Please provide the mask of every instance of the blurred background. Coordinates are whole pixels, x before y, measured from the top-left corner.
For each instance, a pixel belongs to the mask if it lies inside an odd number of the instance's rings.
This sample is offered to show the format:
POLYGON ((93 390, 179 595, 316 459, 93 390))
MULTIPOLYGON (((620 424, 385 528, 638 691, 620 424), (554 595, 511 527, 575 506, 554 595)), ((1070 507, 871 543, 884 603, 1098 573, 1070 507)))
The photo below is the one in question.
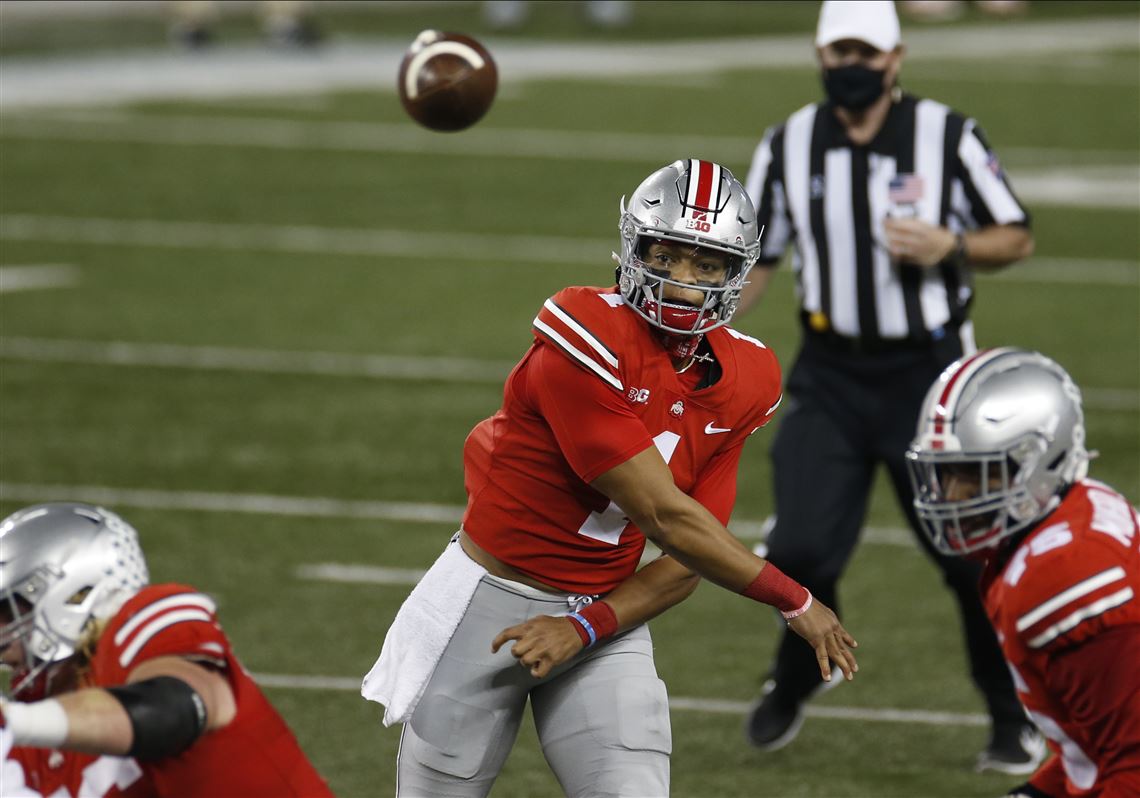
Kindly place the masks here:
MULTIPOLYGON (((530 321, 543 300, 565 284, 610 284, 619 203, 651 170, 683 156, 719 160, 743 178, 762 130, 822 95, 811 45, 816 3, 636 2, 35 2, 0 2, 0 513, 52 498, 97 501, 119 511, 139 529, 156 581, 185 581, 215 595, 238 654, 261 681, 340 796, 390 794, 398 730, 380 727, 381 709, 357 694, 398 605, 456 528, 463 507, 461 443, 472 425, 498 408, 503 377, 528 345, 530 321), (500 65, 500 95, 485 119, 462 134, 429 133, 405 118, 394 89, 400 56, 423 28, 467 33, 486 43, 500 65)), ((1133 2, 903 3, 904 87, 978 117, 1033 218, 1038 250, 1030 260, 979 282, 974 316, 979 344, 1038 348, 1061 362, 1084 388, 1093 474, 1140 502, 1140 6, 1133 2)), ((674 796, 983 796, 1003 793, 1013 779, 969 772, 987 733, 982 705, 969 684, 950 600, 906 531, 881 478, 861 547, 842 586, 847 625, 861 640, 859 679, 816 701, 798 742, 774 757, 746 746, 741 724, 777 636, 774 616, 711 586, 653 624, 659 669, 673 696, 674 796)), ((782 267, 761 307, 735 326, 766 341, 789 364, 799 340, 789 267, 782 267)), ((746 450, 733 531, 753 543, 770 508, 768 430, 746 450)), ((495 796, 558 795, 529 726, 495 789, 495 796)))

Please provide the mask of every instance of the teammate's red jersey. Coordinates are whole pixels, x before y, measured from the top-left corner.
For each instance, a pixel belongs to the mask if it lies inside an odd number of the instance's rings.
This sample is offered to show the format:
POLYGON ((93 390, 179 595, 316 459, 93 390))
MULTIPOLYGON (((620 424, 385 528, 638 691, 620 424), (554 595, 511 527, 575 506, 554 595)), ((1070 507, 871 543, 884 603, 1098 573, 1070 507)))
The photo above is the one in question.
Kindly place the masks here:
POLYGON ((185 585, 165 584, 147 586, 127 601, 102 631, 91 662, 90 683, 98 688, 124 685, 128 675, 142 663, 158 657, 178 656, 217 670, 227 678, 235 696, 236 716, 225 728, 205 733, 184 753, 151 762, 138 762, 138 777, 112 790, 107 773, 125 782, 136 762, 109 757, 93 757, 83 754, 16 748, 12 753, 24 766, 30 786, 51 795, 62 784, 71 796, 154 796, 162 798, 330 798, 333 794, 302 751, 289 728, 233 654, 228 639, 217 622, 213 600, 185 585), (102 768, 98 781, 92 781, 92 767, 102 768), (104 791, 93 789, 94 784, 103 785, 104 791), (36 784, 53 787, 46 791, 36 784), (80 790, 84 777, 88 786, 80 790))
MULTIPOLYGON (((152 782, 145 777, 139 764, 131 758, 93 755, 72 751, 59 751, 34 748, 14 747, 9 756, 21 765, 27 787, 44 796, 55 798, 159 798, 152 782)), ((0 796, 7 795, 0 783, 0 796)))
POLYGON ((746 437, 769 421, 781 398, 779 365, 773 353, 757 340, 723 326, 704 336, 714 358, 719 377, 702 389, 684 374, 677 374, 668 352, 651 326, 628 307, 613 288, 570 287, 546 301, 534 322, 534 343, 507 379, 501 410, 471 431, 464 449, 465 485, 469 499, 462 527, 483 548, 502 561, 541 582, 572 593, 598 594, 610 591, 636 570, 646 539, 618 507, 588 483, 655 444, 667 463, 678 486, 727 524, 735 499, 737 465, 746 437))
POLYGON ((1098 796, 1108 798, 1140 795, 1140 521, 1128 501, 1103 483, 1085 479, 1071 488, 1060 505, 1033 530, 1003 562, 989 564, 981 582, 986 607, 1012 671, 1021 700, 1056 754, 1030 781, 1051 796, 1098 796))

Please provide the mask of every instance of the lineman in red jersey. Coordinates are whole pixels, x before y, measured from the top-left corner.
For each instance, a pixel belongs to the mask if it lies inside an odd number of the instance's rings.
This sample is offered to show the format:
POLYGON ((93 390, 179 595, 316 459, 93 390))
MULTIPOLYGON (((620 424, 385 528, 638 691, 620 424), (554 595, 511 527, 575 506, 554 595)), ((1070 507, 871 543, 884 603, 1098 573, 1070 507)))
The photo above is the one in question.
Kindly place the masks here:
POLYGON ((1010 795, 1053 798, 1120 798, 1140 796, 1140 554, 1140 518, 1125 498, 1108 486, 1085 478, 1088 463, 1079 390, 1062 367, 1037 353, 996 348, 960 360, 948 368, 928 393, 908 460, 916 488, 916 508, 934 545, 945 553, 984 558, 981 592, 1023 704, 1056 755, 1010 795))
POLYGON ((23 766, 28 786, 49 795, 199 797, 233 796, 275 798, 287 796, 331 796, 331 792, 304 755, 287 726, 238 661, 216 618, 214 601, 190 587, 175 584, 147 585, 148 573, 135 530, 113 513, 84 503, 56 503, 25 508, 0 523, 0 544, 4 552, 0 598, 0 659, 13 672, 12 692, 17 701, 2 703, 2 720, 17 746, 11 756, 23 766))
POLYGON ((545 756, 567 795, 656 796, 668 794, 671 741, 666 691, 655 670, 646 621, 690 595, 699 576, 778 608, 815 650, 822 670, 830 679, 832 658, 851 679, 854 642, 831 612, 800 586, 743 547, 725 528, 734 504, 737 466, 745 439, 770 419, 780 400, 780 376, 775 357, 762 343, 727 328, 758 247, 755 213, 741 185, 719 165, 693 160, 677 162, 650 175, 622 207, 618 288, 567 288, 546 301, 534 321, 534 343, 507 379, 502 409, 471 432, 463 453, 468 504, 461 531, 403 605, 361 692, 386 706, 385 723, 404 723, 398 765, 398 795, 484 796, 488 793, 514 742, 529 697, 545 756), (637 570, 647 536, 667 554, 637 570))

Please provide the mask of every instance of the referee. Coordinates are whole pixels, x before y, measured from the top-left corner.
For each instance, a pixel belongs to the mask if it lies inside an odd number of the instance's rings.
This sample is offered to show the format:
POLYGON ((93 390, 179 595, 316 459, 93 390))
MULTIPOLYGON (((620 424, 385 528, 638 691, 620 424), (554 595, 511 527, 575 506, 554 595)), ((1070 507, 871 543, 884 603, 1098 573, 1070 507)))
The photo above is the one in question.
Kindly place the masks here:
MULTIPOLYGON (((827 99, 803 108, 765 134, 755 153, 746 185, 764 228, 759 268, 754 269, 741 306, 746 310, 758 301, 788 243, 795 241, 794 267, 803 331, 802 347, 786 382, 790 402, 772 447, 776 517, 766 557, 832 607, 838 607, 837 582, 857 543, 877 463, 885 463, 902 509, 918 531, 904 458, 926 390, 945 366, 975 347, 968 313, 973 295, 972 271, 996 269, 1032 254, 1029 220, 976 123, 939 103, 905 94, 896 86, 903 57, 898 19, 892 2, 824 2, 815 39, 827 99)), ((923 534, 916 537, 938 564, 962 614, 973 680, 984 695, 992 720, 991 740, 977 760, 977 770, 1030 773, 1044 754, 1043 742, 1024 714, 978 596, 978 565, 936 554, 923 534)), ((747 730, 750 741, 761 750, 777 750, 793 740, 803 720, 803 704, 823 685, 809 649, 785 631, 762 698, 750 715, 747 730)), ((883 590, 890 590, 889 575, 883 574, 883 590)), ((908 597, 898 596, 900 612, 908 597)))

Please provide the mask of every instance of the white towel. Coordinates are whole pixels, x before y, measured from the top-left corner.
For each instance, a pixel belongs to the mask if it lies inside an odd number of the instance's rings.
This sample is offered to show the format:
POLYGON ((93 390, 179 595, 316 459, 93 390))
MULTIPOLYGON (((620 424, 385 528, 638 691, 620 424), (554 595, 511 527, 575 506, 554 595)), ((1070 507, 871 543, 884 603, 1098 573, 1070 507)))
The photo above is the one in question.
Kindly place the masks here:
POLYGON ((361 690, 362 697, 385 705, 384 726, 405 722, 411 717, 436 666, 465 613, 485 570, 466 555, 456 539, 450 543, 406 599, 386 635, 379 658, 364 679, 361 690))

